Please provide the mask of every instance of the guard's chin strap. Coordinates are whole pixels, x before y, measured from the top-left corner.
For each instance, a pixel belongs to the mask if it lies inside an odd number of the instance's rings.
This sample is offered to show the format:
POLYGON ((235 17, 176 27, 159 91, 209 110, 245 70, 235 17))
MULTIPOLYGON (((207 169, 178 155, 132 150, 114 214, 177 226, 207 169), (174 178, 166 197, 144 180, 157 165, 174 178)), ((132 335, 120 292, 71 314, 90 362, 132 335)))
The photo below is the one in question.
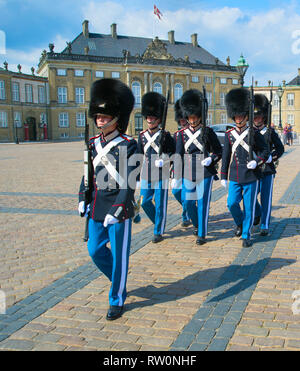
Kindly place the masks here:
POLYGON ((201 118, 199 118, 196 122, 192 123, 187 120, 188 124, 193 128, 197 128, 201 123, 201 118))
POLYGON ((103 131, 103 129, 105 129, 109 127, 117 122, 119 118, 117 117, 115 117, 115 118, 111 120, 111 121, 104 125, 100 127, 97 128, 101 131, 103 131))

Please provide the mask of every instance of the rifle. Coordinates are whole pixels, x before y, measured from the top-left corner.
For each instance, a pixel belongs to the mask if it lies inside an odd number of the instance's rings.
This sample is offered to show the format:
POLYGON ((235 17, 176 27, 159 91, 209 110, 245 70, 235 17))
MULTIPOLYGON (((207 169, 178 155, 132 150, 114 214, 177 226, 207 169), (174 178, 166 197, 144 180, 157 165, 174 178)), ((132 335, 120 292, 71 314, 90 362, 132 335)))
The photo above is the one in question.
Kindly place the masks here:
POLYGON ((249 110, 249 135, 248 133, 249 141, 249 161, 252 161, 253 159, 253 150, 254 130, 253 126, 254 118, 254 110, 255 104, 253 86, 253 76, 252 78, 252 84, 250 88, 249 110))
POLYGON ((266 141, 268 147, 268 151, 271 152, 272 147, 271 132, 271 121, 272 107, 271 102, 272 104, 272 96, 273 96, 272 92, 272 88, 271 87, 270 94, 270 98, 268 107, 267 124, 266 141))
POLYGON ((206 145, 205 130, 207 122, 208 100, 207 102, 206 90, 204 84, 203 87, 203 91, 202 110, 202 137, 203 147, 203 151, 204 159, 206 156, 206 145))
POLYGON ((166 121, 168 108, 170 91, 168 91, 166 101, 164 107, 162 119, 161 126, 161 131, 159 137, 159 154, 158 152, 159 157, 161 157, 165 140, 165 135, 166 121))
MULTIPOLYGON (((81 213, 82 218, 86 213, 87 211, 87 206, 89 205, 91 201, 92 191, 92 186, 93 168, 90 149, 89 146, 89 126, 87 122, 87 112, 85 112, 85 138, 84 161, 84 195, 85 209, 84 213, 81 213)), ((82 240, 87 241, 89 237, 88 235, 88 231, 89 217, 90 219, 89 212, 86 218, 84 238, 82 240)))

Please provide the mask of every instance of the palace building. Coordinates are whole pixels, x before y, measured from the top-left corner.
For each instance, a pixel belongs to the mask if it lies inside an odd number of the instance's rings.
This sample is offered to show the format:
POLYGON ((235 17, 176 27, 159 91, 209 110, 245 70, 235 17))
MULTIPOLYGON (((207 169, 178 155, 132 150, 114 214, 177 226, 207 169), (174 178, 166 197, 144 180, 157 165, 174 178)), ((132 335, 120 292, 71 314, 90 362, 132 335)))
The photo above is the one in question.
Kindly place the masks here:
MULTIPOLYGON (((33 95, 33 102, 19 102, 23 106, 30 104, 35 113, 25 111, 21 115, 21 126, 30 117, 35 117, 36 133, 41 124, 45 121, 47 125, 47 132, 48 138, 54 140, 83 138, 85 121, 85 115, 88 109, 90 97, 90 88, 93 81, 103 78, 113 78, 120 79, 132 89, 135 97, 135 105, 128 128, 128 135, 136 135, 145 127, 141 113, 141 99, 143 94, 150 91, 156 91, 166 96, 169 90, 170 94, 167 121, 167 130, 173 132, 177 130, 177 124, 174 120, 174 104, 187 89, 194 88, 201 90, 205 86, 209 105, 208 120, 209 125, 224 123, 228 121, 225 104, 225 96, 228 91, 239 86, 239 74, 235 66, 231 66, 229 56, 225 64, 200 46, 197 39, 197 34, 192 34, 190 42, 182 42, 175 40, 175 31, 169 31, 167 40, 161 40, 157 37, 153 39, 141 37, 118 35, 116 24, 112 24, 110 34, 89 33, 89 23, 86 19, 82 25, 82 32, 72 41, 67 43, 67 47, 61 52, 56 52, 54 44, 49 44, 49 51, 43 50, 39 63, 37 72, 39 77, 31 76, 33 95), (45 92, 44 96, 45 102, 43 106, 39 105, 39 86, 44 86, 45 92), (39 117, 42 113, 46 114, 42 122, 39 117)), ((0 134, 4 123, 7 130, 5 134, 1 134, 0 140, 14 140, 12 110, 9 105, 3 105, 3 100, 0 95, 0 134), (7 118, 5 122, 1 118, 1 114, 6 111, 7 118)), ((4 82, 5 97, 12 97, 11 83, 7 82, 4 74, 18 76, 23 79, 30 78, 22 74, 14 73, 0 69, 0 93, 4 82)), ((11 105, 16 104, 9 98, 11 105)), ((43 138, 37 134, 36 139, 43 138)))

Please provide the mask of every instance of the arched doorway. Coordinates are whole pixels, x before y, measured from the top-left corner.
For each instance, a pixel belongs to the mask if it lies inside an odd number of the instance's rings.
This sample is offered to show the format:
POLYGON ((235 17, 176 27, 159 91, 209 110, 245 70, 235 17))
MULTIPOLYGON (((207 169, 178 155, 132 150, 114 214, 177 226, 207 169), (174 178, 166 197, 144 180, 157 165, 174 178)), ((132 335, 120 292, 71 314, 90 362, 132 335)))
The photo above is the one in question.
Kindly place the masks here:
POLYGON ((26 120, 27 125, 28 123, 29 136, 29 140, 31 141, 35 141, 37 140, 37 136, 36 119, 33 117, 27 117, 26 120))

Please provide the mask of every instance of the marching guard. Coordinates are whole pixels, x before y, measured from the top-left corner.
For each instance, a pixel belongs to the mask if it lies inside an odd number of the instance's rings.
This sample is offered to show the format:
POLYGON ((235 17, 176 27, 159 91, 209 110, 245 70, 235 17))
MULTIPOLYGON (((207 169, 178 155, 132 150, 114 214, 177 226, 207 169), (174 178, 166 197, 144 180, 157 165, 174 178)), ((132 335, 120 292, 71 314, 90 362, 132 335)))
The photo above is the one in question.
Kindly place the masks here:
MULTIPOLYGON (((182 227, 188 227, 191 223, 191 221, 187 213, 186 203, 183 196, 182 187, 182 179, 178 182, 173 178, 171 182, 172 193, 177 201, 182 205, 182 227)), ((180 105, 180 101, 178 100, 177 100, 174 106, 175 116, 175 121, 177 122, 179 130, 175 132, 173 136, 175 143, 175 148, 178 136, 179 135, 181 130, 186 128, 190 125, 189 124, 186 118, 183 117, 180 105)), ((174 172, 174 168, 172 172, 173 174, 174 172)))
POLYGON ((268 233, 271 215, 273 186, 276 171, 274 163, 281 157, 284 152, 284 146, 275 130, 270 127, 270 118, 268 114, 271 108, 268 106, 271 104, 266 96, 262 94, 255 94, 254 126, 257 128, 264 137, 271 153, 271 157, 261 169, 261 176, 259 182, 260 204, 258 200, 256 201, 255 216, 256 222, 253 224, 258 225, 260 221, 260 235, 264 236, 268 235, 268 233))
POLYGON ((141 206, 154 225, 154 236, 151 242, 157 243, 162 241, 166 223, 167 213, 168 191, 170 172, 170 157, 174 153, 175 149, 174 141, 169 132, 165 132, 164 137, 159 126, 162 122, 163 114, 166 102, 166 98, 162 95, 156 92, 148 92, 142 96, 142 114, 148 124, 148 129, 139 134, 137 148, 137 153, 144 155, 141 176, 141 206), (160 159, 159 155, 159 148, 162 144, 162 155, 160 159), (164 139, 163 143, 159 143, 162 136, 164 139), (155 206, 153 203, 154 196, 155 206))
MULTIPOLYGON (((129 159, 136 152, 137 144, 134 139, 124 134, 127 128, 130 114, 134 105, 134 97, 130 89, 120 81, 113 79, 102 79, 94 82, 91 88, 91 97, 88 114, 93 120, 100 134, 89 140, 89 147, 92 161, 93 181, 91 188, 91 201, 89 207, 89 219, 88 226, 89 236, 87 245, 90 256, 97 267, 111 282, 111 287, 109 293, 109 302, 110 306, 106 316, 107 320, 114 320, 122 315, 126 294, 126 287, 131 236, 131 219, 134 215, 134 198, 135 184, 128 184, 128 176, 135 168, 128 166, 129 159), (106 247, 109 241, 111 248, 106 247)), ((82 216, 87 208, 84 199, 84 178, 81 183, 79 194, 79 211, 82 216)))
MULTIPOLYGON (((222 156, 222 147, 214 131, 210 128, 206 126, 206 113, 207 107, 206 100, 202 93, 196 89, 190 89, 185 92, 180 99, 180 105, 183 116, 187 118, 190 127, 183 129, 177 134, 176 149, 176 154, 180 155, 183 162, 183 192, 188 214, 191 219, 194 226, 194 232, 197 236, 196 244, 201 245, 206 242, 207 229, 212 187, 213 181, 217 173, 215 166, 222 156)), ((180 180, 181 164, 175 164, 175 179, 180 180)))
POLYGON ((226 132, 222 158, 221 177, 221 183, 226 189, 228 178, 229 182, 227 205, 234 219, 236 225, 235 236, 242 237, 243 243, 243 247, 247 247, 251 246, 251 229, 254 221, 255 207, 259 185, 259 172, 258 167, 267 161, 269 157, 269 153, 263 137, 257 130, 247 125, 250 111, 250 93, 248 89, 242 88, 233 89, 226 94, 225 101, 227 110, 227 114, 235 123, 236 127, 226 132), (240 203, 243 200, 244 211, 241 210, 240 203), (251 158, 253 153, 253 160, 251 158))

